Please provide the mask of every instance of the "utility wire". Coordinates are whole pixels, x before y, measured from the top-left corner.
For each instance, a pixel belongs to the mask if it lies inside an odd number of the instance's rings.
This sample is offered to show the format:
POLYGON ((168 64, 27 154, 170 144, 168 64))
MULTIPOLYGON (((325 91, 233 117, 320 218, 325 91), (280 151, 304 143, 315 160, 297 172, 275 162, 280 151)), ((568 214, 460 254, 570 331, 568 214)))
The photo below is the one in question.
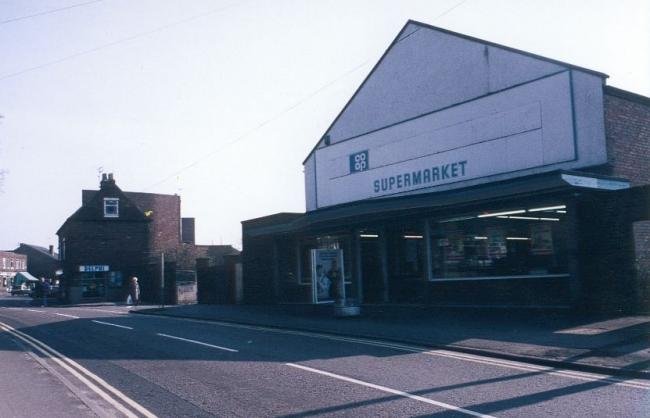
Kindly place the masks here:
POLYGON ((183 172, 191 168, 208 159, 219 152, 235 144, 240 141, 245 139, 252 134, 309 100, 324 90, 370 62, 369 58, 362 63, 347 71, 331 81, 323 85, 302 98, 293 104, 285 108, 273 116, 265 120, 246 132, 197 159, 161 180, 143 189, 148 190, 161 184, 177 176, 183 172))
POLYGON ((443 12, 437 16, 433 18, 432 22, 433 22, 441 18, 460 6, 468 0, 462 0, 453 6, 443 12))
MULTIPOLYGON (((254 127, 230 141, 204 155, 157 182, 145 188, 144 190, 149 190, 179 175, 189 169, 210 158, 219 152, 245 139, 250 135, 279 118, 307 101, 322 91, 368 63, 371 59, 370 58, 351 69, 307 95, 292 105, 284 109, 272 117, 260 123, 254 127)), ((453 6, 447 9, 437 16, 432 19, 433 22, 443 17, 467 1, 468 0, 462 0, 453 6)), ((402 40, 418 31, 420 28, 417 29, 402 40)))
POLYGON ((0 21, 0 25, 11 23, 18 21, 50 14, 59 12, 92 4, 97 3, 104 0, 93 0, 85 2, 74 4, 64 7, 49 10, 29 15, 21 16, 5 20, 0 21))
POLYGON ((73 59, 86 55, 91 54, 103 49, 111 47, 166 30, 173 27, 191 22, 198 19, 215 14, 244 3, 237 3, 192 16, 160 26, 151 30, 138 33, 137 34, 106 43, 90 49, 82 51, 51 61, 31 67, 25 68, 16 72, 3 75, 0 76, 0 81, 19 76, 23 74, 48 67, 73 59))

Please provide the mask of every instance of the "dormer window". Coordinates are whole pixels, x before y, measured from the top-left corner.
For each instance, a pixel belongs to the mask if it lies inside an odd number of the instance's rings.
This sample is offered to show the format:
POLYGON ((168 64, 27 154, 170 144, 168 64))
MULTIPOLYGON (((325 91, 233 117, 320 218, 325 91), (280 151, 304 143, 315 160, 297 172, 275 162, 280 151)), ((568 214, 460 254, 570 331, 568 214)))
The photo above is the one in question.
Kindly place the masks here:
POLYGON ((119 198, 104 198, 104 217, 108 217, 115 218, 119 217, 119 198))

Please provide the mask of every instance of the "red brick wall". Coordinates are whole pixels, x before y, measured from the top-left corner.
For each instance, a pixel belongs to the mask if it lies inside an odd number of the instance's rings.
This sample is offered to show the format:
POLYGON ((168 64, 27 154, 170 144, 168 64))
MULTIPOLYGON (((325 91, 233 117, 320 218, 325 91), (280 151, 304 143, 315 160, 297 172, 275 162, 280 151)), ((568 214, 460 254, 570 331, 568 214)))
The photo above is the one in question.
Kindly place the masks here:
POLYGON ((635 252, 635 267, 637 278, 637 284, 639 287, 639 310, 642 312, 650 312, 650 221, 638 221, 633 224, 633 233, 635 252))
POLYGON ((28 262, 26 255, 24 255, 9 251, 0 251, 0 271, 8 272, 26 271, 28 262), (26 266, 24 268, 20 268, 19 264, 23 264, 26 266), (4 259, 5 268, 3 268, 2 259, 4 259))
POLYGON ((152 220, 150 241, 149 245, 152 251, 160 251, 171 252, 177 250, 181 244, 181 206, 180 197, 176 195, 170 195, 130 192, 125 192, 125 195, 135 203, 141 211, 145 214, 150 211, 149 219, 152 220))
POLYGON ((638 100, 627 97, 613 89, 606 89, 604 97, 605 117, 605 124, 607 143, 608 165, 601 170, 597 170, 605 174, 629 179, 632 186, 650 184, 650 99, 647 104, 642 98, 638 100))

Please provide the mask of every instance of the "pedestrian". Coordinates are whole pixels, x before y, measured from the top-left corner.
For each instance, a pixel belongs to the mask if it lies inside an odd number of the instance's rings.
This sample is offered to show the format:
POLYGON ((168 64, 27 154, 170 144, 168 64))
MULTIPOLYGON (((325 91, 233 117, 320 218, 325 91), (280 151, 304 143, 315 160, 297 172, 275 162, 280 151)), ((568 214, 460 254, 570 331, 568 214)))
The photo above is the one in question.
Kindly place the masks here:
POLYGON ((41 278, 42 288, 43 307, 47 307, 47 298, 51 290, 51 284, 49 283, 49 279, 41 278))
POLYGON ((129 292, 129 296, 131 297, 132 302, 136 307, 139 303, 140 295, 140 288, 137 277, 133 276, 131 278, 129 286, 130 286, 129 292))

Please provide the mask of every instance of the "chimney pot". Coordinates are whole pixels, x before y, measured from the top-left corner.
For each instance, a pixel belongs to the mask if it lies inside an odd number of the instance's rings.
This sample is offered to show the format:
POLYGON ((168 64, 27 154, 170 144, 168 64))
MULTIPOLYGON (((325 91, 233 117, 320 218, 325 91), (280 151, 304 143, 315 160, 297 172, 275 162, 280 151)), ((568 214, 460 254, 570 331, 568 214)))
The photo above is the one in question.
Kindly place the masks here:
POLYGON ((54 254, 54 247, 53 245, 49 245, 49 254, 52 255, 54 254))
POLYGON ((107 175, 106 173, 102 173, 102 181, 106 181, 107 179, 107 175))
POLYGON ((114 179, 113 177, 113 173, 109 173, 108 175, 108 179, 112 181, 114 179))

